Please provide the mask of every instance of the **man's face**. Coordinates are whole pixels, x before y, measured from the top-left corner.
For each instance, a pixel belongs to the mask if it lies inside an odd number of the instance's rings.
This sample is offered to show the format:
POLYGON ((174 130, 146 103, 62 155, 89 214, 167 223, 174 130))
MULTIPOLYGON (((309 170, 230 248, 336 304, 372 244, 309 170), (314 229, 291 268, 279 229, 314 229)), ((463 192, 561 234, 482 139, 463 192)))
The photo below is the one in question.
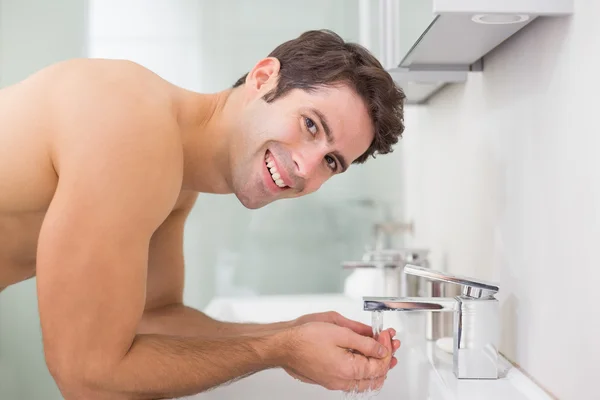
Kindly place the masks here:
POLYGON ((353 90, 346 86, 324 87, 312 92, 296 89, 270 103, 265 102, 261 97, 276 86, 276 80, 271 75, 254 87, 247 86, 256 83, 250 78, 245 88, 247 99, 238 123, 239 134, 232 150, 231 164, 233 191, 244 206, 252 209, 262 207, 277 199, 298 197, 314 192, 331 177, 342 172, 357 158, 367 150, 373 138, 373 129, 369 114, 363 101, 353 90))

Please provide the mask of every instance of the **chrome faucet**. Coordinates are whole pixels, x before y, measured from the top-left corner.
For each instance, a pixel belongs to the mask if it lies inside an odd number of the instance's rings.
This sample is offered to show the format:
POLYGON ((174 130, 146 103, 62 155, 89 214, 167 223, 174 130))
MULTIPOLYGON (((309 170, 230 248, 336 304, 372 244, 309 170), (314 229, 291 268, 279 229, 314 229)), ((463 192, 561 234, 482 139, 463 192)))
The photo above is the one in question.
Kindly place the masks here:
POLYGON ((373 234, 375 238, 375 249, 380 250, 392 247, 392 236, 401 233, 409 233, 412 235, 414 232, 414 222, 406 223, 392 220, 388 218, 387 222, 376 223, 373 227, 373 234))
POLYGON ((460 285, 462 286, 462 294, 453 298, 397 297, 363 297, 365 311, 396 311, 411 312, 418 311, 441 312, 454 312, 453 331, 453 370, 456 377, 460 379, 498 379, 498 345, 500 329, 499 301, 493 296, 498 292, 499 287, 492 283, 451 274, 443 273, 419 266, 409 264, 404 267, 405 273, 436 281, 460 285))
POLYGON ((384 296, 412 296, 419 295, 422 290, 422 285, 419 278, 406 276, 404 272, 404 267, 408 264, 418 265, 424 267, 429 267, 428 256, 429 251, 425 249, 419 249, 403 248, 401 249, 391 249, 369 250, 364 253, 361 261, 346 261, 341 264, 344 269, 359 269, 363 268, 367 269, 371 268, 375 269, 379 268, 383 270, 384 276, 385 286, 380 294, 384 296))

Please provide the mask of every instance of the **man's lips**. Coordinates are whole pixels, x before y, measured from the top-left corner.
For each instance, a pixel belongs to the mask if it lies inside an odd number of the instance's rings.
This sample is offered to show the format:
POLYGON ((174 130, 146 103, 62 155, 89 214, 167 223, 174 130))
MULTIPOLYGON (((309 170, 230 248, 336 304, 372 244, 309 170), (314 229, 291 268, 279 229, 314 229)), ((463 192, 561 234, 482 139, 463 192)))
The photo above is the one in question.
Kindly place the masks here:
POLYGON ((265 154, 264 167, 262 174, 264 175, 265 184, 268 190, 273 194, 278 194, 281 192, 289 188, 285 186, 278 173, 274 177, 269 168, 270 167, 275 171, 275 166, 269 154, 265 154), (277 180, 281 185, 281 186, 274 181, 277 180))
POLYGON ((265 156, 265 160, 266 159, 270 157, 271 162, 273 163, 277 173, 280 175, 280 178, 283 182, 288 188, 292 188, 294 187, 293 182, 290 177, 287 170, 280 165, 282 165, 277 159, 273 153, 268 150, 267 151, 265 156))

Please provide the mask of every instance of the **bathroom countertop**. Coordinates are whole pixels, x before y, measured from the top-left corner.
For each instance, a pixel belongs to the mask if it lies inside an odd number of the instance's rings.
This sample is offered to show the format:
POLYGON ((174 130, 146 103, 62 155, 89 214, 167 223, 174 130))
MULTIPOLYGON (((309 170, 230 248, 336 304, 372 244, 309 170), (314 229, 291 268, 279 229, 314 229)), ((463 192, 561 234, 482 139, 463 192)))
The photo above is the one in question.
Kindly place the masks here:
MULTIPOLYGON (((390 372, 382 390, 374 399, 381 400, 403 399, 418 400, 553 400, 546 393, 501 355, 499 362, 499 380, 457 380, 452 371, 452 355, 443 351, 433 342, 425 340, 418 327, 424 326, 425 319, 417 314, 385 313, 384 328, 394 327, 402 344, 396 355, 399 364, 390 372)), ((217 319, 235 322, 272 322, 292 319, 308 313, 333 310, 349 318, 370 324, 371 314, 362 310, 362 299, 350 298, 340 294, 323 295, 262 296, 238 298, 215 298, 205 310, 207 314, 217 319)), ((260 372, 229 385, 189 398, 201 400, 220 399, 218 400, 280 398, 288 400, 304 399, 319 400, 342 398, 339 392, 329 391, 319 386, 300 383, 291 378, 281 368, 260 372)))

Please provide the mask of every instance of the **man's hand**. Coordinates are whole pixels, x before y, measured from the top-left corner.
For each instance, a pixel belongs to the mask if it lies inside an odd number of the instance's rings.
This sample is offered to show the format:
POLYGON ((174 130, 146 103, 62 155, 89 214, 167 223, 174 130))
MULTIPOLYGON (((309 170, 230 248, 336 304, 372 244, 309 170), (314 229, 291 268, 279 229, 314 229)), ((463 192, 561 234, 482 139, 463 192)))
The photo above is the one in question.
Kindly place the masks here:
POLYGON ((372 337, 372 328, 365 324, 348 319, 336 312, 330 311, 331 312, 326 312, 310 314, 305 315, 298 318, 294 321, 294 325, 297 326, 310 322, 325 322, 348 328, 357 333, 364 336, 368 336, 372 337))
POLYGON ((375 339, 380 343, 390 350, 392 354, 389 370, 393 369, 397 364, 397 359, 395 356, 395 352, 399 349, 400 345, 400 341, 396 339, 392 339, 396 336, 396 331, 392 328, 388 328, 380 333, 375 339))
POLYGON ((376 390, 381 388, 391 364, 392 356, 392 343, 389 330, 382 331, 377 341, 371 337, 360 335, 347 328, 337 326, 331 323, 315 322, 310 322, 293 328, 287 332, 288 355, 283 361, 282 366, 288 374, 301 381, 320 385, 331 390, 341 390, 346 391, 357 390, 361 392, 370 389, 376 390))
MULTIPOLYGON (((331 311, 329 312, 315 313, 302 316, 293 321, 293 326, 299 326, 311 322, 325 322, 334 324, 338 326, 347 328, 360 335, 369 337, 373 337, 372 327, 362 323, 347 318, 336 312, 331 311)), ((396 330, 389 328, 389 335, 391 342, 392 355, 394 355, 400 346, 400 341, 393 339, 396 334, 396 330)), ((390 369, 394 368, 397 364, 397 359, 392 357, 390 369)), ((383 340, 382 345, 388 345, 385 342, 385 336, 380 336, 377 340, 383 340)))
POLYGON ((347 328, 340 327, 330 323, 316 322, 310 322, 291 329, 287 334, 288 355, 283 361, 282 366, 288 374, 301 381, 320 385, 328 389, 350 391, 355 389, 362 392, 368 389, 377 389, 381 388, 391 364, 392 356, 392 347, 390 333, 387 329, 379 335, 379 340, 358 334, 347 328))

